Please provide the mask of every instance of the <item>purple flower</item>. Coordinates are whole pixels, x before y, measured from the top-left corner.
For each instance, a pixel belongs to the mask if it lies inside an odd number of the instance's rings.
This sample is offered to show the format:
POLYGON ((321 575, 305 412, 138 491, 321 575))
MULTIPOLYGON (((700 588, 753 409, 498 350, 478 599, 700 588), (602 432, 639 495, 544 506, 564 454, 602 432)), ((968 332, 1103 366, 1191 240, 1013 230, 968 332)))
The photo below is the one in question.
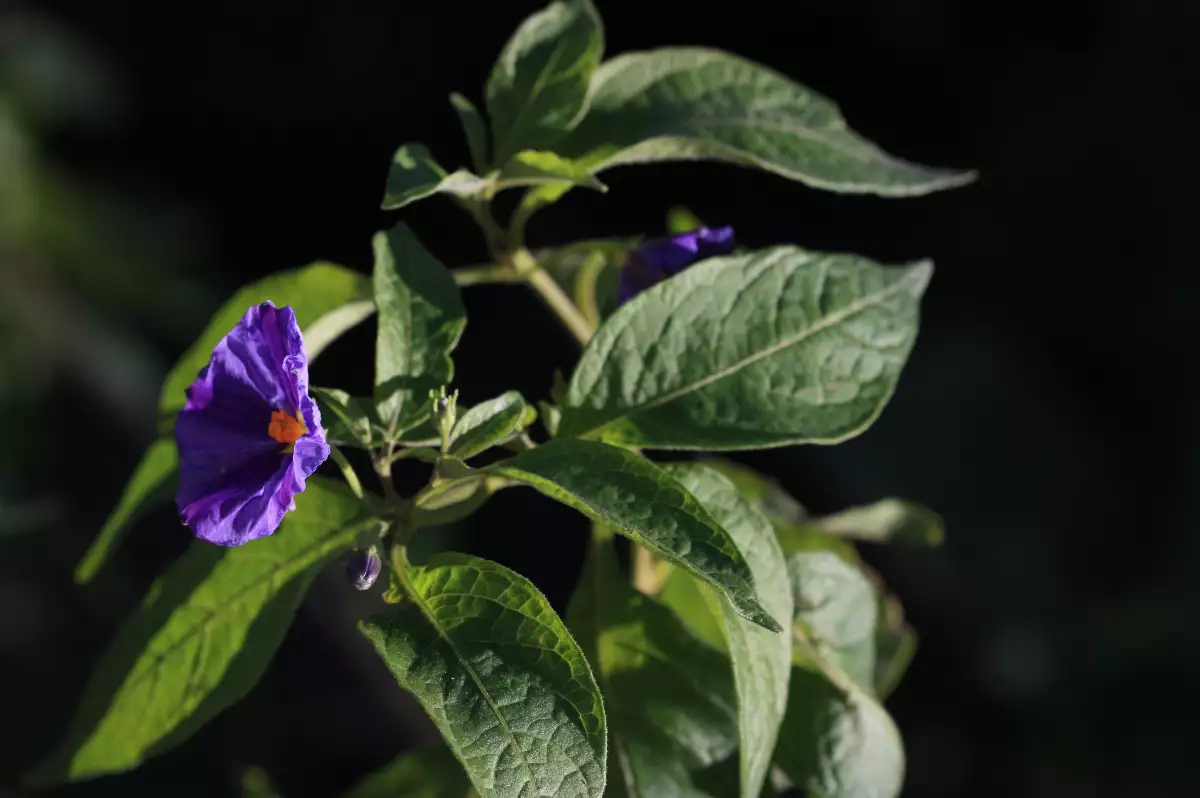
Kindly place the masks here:
POLYGON ((210 361, 187 391, 187 403, 178 416, 175 429, 180 461, 180 485, 176 500, 182 522, 192 528, 198 537, 218 545, 235 546, 274 533, 286 513, 295 508, 294 496, 305 489, 305 481, 329 455, 319 410, 308 394, 308 367, 302 336, 291 307, 277 308, 269 301, 250 308, 240 322, 216 345, 210 361))
POLYGON ((699 260, 732 252, 734 245, 732 226, 716 228, 700 228, 690 232, 662 239, 657 239, 646 242, 629 253, 624 267, 620 270, 618 285, 618 305, 623 304, 648 288, 682 271, 699 260))

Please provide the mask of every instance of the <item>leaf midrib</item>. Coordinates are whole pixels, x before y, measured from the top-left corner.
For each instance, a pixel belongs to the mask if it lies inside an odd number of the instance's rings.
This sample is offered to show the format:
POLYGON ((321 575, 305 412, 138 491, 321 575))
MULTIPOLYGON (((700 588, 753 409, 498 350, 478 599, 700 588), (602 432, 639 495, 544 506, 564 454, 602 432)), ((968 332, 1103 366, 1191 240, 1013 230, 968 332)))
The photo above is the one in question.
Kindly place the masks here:
POLYGON ((280 562, 256 578, 252 583, 238 590, 229 601, 223 603, 190 628, 182 635, 163 653, 155 656, 148 666, 132 675, 129 681, 125 682, 122 692, 140 685, 149 674, 153 674, 160 670, 163 663, 175 654, 194 637, 206 631, 214 621, 239 606, 254 589, 260 587, 264 577, 272 580, 273 593, 278 593, 278 587, 274 585, 274 578, 287 567, 293 565, 315 550, 321 548, 343 534, 350 538, 355 534, 360 525, 355 524, 351 526, 340 527, 328 536, 320 539, 312 545, 298 552, 296 556, 280 562))
POLYGON ((549 83, 549 76, 568 44, 567 38, 563 36, 555 46, 536 78, 525 101, 515 115, 503 140, 503 148, 497 142, 496 151, 511 157, 509 151, 511 138, 520 131, 520 126, 527 111, 534 106, 539 96, 549 83))
MULTIPOLYGON (((607 511, 594 507, 556 482, 540 475, 506 465, 503 460, 488 470, 508 476, 540 492, 546 493, 531 480, 512 476, 516 472, 547 484, 556 493, 571 500, 565 503, 586 514, 595 513, 600 523, 605 523, 648 548, 675 561, 687 571, 726 596, 732 602, 734 598, 725 586, 716 582, 712 575, 701 571, 691 563, 683 559, 675 552, 670 551, 638 529, 631 527, 623 521, 613 516, 607 511)), ((736 565, 736 560, 722 549, 712 544, 707 544, 727 558, 736 565)), ((752 578, 748 580, 743 579, 743 584, 753 591, 753 583, 752 578)), ((693 514, 688 515, 703 524, 698 517, 693 514)), ((705 527, 724 531, 722 527, 705 527)), ((693 543, 704 542, 693 540, 693 543)))
POLYGON ((539 790, 538 782, 527 759, 505 717, 501 712, 499 707, 484 685, 482 679, 475 669, 465 657, 435 616, 409 577, 407 566, 394 569, 406 592, 437 634, 440 639, 444 641, 460 664, 472 680, 509 739, 509 744, 515 749, 529 780, 535 791, 539 790))
MULTIPOLYGON (((827 315, 803 330, 709 374, 702 378, 641 404, 617 408, 620 412, 577 434, 576 437, 588 437, 600 431, 617 420, 654 409, 708 386, 791 347, 802 343, 809 338, 847 320, 857 314, 881 304, 894 295, 903 291, 914 278, 915 265, 902 277, 885 289, 848 305, 843 309, 827 315)), ((578 407, 570 409, 585 409, 578 407)))

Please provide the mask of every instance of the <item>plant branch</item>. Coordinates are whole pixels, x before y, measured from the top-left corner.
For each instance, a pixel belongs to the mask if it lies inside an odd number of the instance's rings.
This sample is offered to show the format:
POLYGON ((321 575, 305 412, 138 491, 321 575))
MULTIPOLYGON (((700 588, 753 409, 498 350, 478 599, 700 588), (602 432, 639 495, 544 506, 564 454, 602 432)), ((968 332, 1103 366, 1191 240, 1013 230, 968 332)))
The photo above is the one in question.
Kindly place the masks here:
POLYGON ((362 485, 352 465, 341 450, 335 446, 330 446, 330 454, 332 458, 338 466, 349 487, 357 498, 362 499, 364 496, 362 485))
POLYGON ((576 339, 581 346, 586 345, 595 331, 594 327, 557 283, 532 257, 528 250, 522 249, 513 254, 513 260, 518 272, 525 275, 528 283, 544 303, 576 339))

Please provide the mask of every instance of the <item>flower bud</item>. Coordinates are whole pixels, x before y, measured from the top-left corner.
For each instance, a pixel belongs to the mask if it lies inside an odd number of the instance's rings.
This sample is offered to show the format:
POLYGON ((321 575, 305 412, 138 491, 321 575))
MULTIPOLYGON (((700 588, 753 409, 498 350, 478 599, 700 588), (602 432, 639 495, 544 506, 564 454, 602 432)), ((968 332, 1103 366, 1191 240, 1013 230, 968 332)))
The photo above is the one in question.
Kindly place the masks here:
POLYGON ((438 392, 431 391, 430 395, 434 402, 432 415, 434 422, 440 433, 443 451, 448 448, 451 431, 457 421, 457 405, 458 391, 448 394, 444 385, 438 392))
POLYGON ((368 549, 355 552, 347 563, 347 575, 355 588, 360 591, 365 591, 371 588, 377 579, 381 571, 382 563, 377 547, 373 545, 368 549))

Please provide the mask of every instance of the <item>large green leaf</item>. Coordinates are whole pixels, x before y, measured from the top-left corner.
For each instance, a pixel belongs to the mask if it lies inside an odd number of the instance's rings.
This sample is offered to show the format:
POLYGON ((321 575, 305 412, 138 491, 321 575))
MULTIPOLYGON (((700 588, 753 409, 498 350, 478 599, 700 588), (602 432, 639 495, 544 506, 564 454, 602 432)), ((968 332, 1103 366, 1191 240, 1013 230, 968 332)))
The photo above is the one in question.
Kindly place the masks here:
POLYGON ((459 196, 471 196, 482 192, 486 187, 487 181, 465 170, 448 173, 440 166, 423 144, 407 143, 396 150, 389 170, 382 208, 386 210, 396 209, 437 193, 446 193, 459 196))
MULTIPOLYGON (((723 626, 737 691, 740 740, 740 795, 744 798, 757 798, 765 782, 786 704, 791 656, 791 642, 788 635, 774 634, 735 615, 722 604, 723 626)), ((760 599, 774 618, 787 618, 793 614, 793 603, 786 564, 770 522, 740 495, 732 482, 715 470, 696 463, 668 465, 665 470, 677 479, 732 536, 751 568, 760 599)))
POLYGON ((474 406, 461 416, 454 425, 450 437, 449 455, 465 460, 491 447, 504 442, 517 435, 536 418, 536 411, 526 403, 518 391, 509 391, 497 397, 474 406))
POLYGON ((63 745, 29 779, 43 785, 126 770, 186 739, 206 722, 246 694, 262 676, 313 576, 324 564, 355 545, 361 526, 359 501, 341 484, 313 476, 278 532, 270 538, 227 549, 198 541, 154 584, 140 608, 125 622, 93 673, 63 745))
POLYGON ((603 691, 610 735, 609 798, 667 796, 698 798, 689 771, 708 766, 728 756, 738 744, 736 706, 728 664, 724 657, 695 638, 668 609, 633 589, 618 572, 609 532, 597 527, 593 548, 568 611, 568 623, 592 664, 603 691))
POLYGON ((382 769, 366 777, 342 798, 476 798, 477 794, 472 787, 467 775, 449 748, 442 743, 421 748, 398 757, 382 769))
POLYGON ((752 571, 734 539, 680 483, 654 463, 628 450, 591 441, 558 439, 489 467, 487 471, 527 484, 662 555, 718 589, 727 598, 738 615, 769 630, 778 631, 780 626, 760 601, 752 571))
POLYGON ((523 149, 540 149, 550 147, 585 110, 590 82, 602 56, 603 34, 600 18, 590 0, 556 0, 524 21, 505 46, 493 68, 486 85, 486 104, 492 127, 496 164, 505 164, 511 155, 523 149))
POLYGON ((406 225, 399 224, 386 233, 378 233, 374 238, 375 265, 374 272, 375 300, 379 316, 376 356, 375 396, 379 417, 391 437, 416 426, 428 417, 431 408, 430 391, 450 382, 453 375, 453 364, 450 354, 456 346, 466 324, 466 315, 453 276, 444 266, 428 253, 406 225))
POLYGON ((132 522, 136 519, 149 503, 168 499, 178 466, 178 453, 173 438, 159 438, 147 449, 122 493, 117 506, 106 521, 100 532, 78 564, 75 573, 75 583, 85 584, 91 581, 110 555, 132 522))
POLYGON ((917 333, 919 301, 932 271, 928 261, 890 269, 858 256, 810 253, 790 245, 747 254, 709 259, 639 295, 611 316, 587 345, 569 384, 557 435, 599 437, 610 442, 643 447, 724 450, 842 441, 861 432, 878 416, 894 390, 917 333))
POLYGON ((865 575, 831 551, 812 550, 792 553, 787 560, 796 594, 794 666, 787 710, 775 756, 776 762, 798 786, 812 794, 837 798, 893 798, 900 793, 904 771, 904 753, 899 734, 885 709, 872 695, 875 675, 874 638, 876 631, 876 600, 872 585, 865 575))
MULTIPOLYGON (((278 273, 243 287, 221 307, 195 342, 181 357, 166 377, 160 399, 160 412, 171 416, 185 405, 185 391, 210 359, 214 347, 241 319, 249 307, 270 299, 278 306, 291 306, 304 333, 306 348, 310 361, 314 360, 328 344, 373 312, 370 281, 362 275, 332 263, 318 262, 297 270, 278 273)), ((75 576, 77 583, 89 583, 106 561, 146 503, 166 497, 164 488, 172 484, 177 467, 177 454, 172 440, 164 437, 150 446, 127 485, 116 508, 78 565, 75 576)))
POLYGON ((306 348, 310 361, 335 337, 366 318, 370 310, 363 311, 364 304, 370 301, 372 294, 370 282, 366 276, 332 263, 318 262, 300 269, 277 273, 239 289, 218 311, 201 334, 170 371, 164 383, 160 401, 160 410, 165 413, 180 410, 186 402, 185 390, 196 378, 201 368, 208 364, 215 346, 241 319, 251 306, 270 299, 277 306, 291 306, 305 335, 306 348), (314 327, 318 329, 320 347, 315 347, 310 339, 314 327), (344 312, 349 304, 355 312, 344 312))
POLYGON ((894 196, 915 195, 971 182, 974 174, 927 168, 895 158, 850 130, 835 103, 765 67, 722 51, 701 48, 668 48, 622 55, 605 62, 594 74, 589 108, 586 117, 557 148, 560 153, 579 159, 596 171, 623 164, 678 160, 712 159, 760 168, 819 188, 894 196))
POLYGON ((465 555, 443 553, 422 567, 407 567, 397 573, 406 600, 388 613, 361 623, 362 630, 402 686, 422 702, 483 798, 531 798, 538 796, 601 798, 605 784, 606 728, 601 696, 585 657, 543 595, 523 577, 495 563, 465 555))

